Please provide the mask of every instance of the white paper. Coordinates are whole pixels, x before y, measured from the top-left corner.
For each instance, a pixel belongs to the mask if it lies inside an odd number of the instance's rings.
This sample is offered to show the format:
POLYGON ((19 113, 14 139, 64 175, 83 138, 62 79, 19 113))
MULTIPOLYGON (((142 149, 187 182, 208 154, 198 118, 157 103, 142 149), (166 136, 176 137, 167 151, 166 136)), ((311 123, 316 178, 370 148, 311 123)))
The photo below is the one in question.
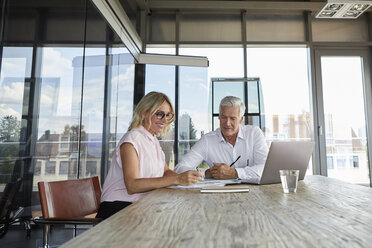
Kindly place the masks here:
POLYGON ((190 189, 210 187, 223 186, 227 184, 235 184, 239 183, 239 180, 237 179, 218 180, 213 179, 206 179, 204 180, 192 185, 184 186, 179 185, 175 186, 170 186, 167 188, 180 189, 190 189))

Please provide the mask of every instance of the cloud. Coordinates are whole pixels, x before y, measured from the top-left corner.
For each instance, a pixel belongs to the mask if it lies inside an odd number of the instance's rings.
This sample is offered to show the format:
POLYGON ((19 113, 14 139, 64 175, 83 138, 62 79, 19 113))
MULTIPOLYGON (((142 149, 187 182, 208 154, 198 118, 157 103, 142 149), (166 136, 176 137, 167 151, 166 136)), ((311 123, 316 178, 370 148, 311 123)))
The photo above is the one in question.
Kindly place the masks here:
POLYGON ((43 51, 43 58, 42 73, 42 77, 61 77, 64 75, 72 73, 72 61, 66 58, 62 57, 62 55, 60 51, 58 51, 53 48, 44 48, 43 51))
POLYGON ((122 73, 113 77, 112 80, 113 83, 119 83, 119 91, 133 91, 134 79, 134 66, 129 66, 131 67, 127 67, 125 73, 122 73))
POLYGON ((5 104, 0 104, 0 118, 2 117, 11 115, 12 116, 16 116, 19 121, 21 117, 21 113, 17 112, 17 111, 10 107, 5 104))
MULTIPOLYGON (((119 99, 118 108, 118 116, 120 116, 124 115, 128 113, 130 113, 131 116, 132 114, 133 104, 133 100, 127 100, 119 99)), ((112 109, 112 113, 116 113, 113 111, 117 111, 112 109)))
POLYGON ((26 62, 27 62, 26 58, 4 58, 2 64, 2 76, 3 78, 12 77, 25 77, 26 75, 26 62))
POLYGON ((199 83, 199 89, 203 89, 207 91, 209 90, 207 85, 203 82, 201 83, 199 83))
POLYGON ((21 104, 22 104, 23 100, 24 84, 23 82, 13 82, 9 84, 11 85, 1 85, 0 88, 0 98, 2 103, 21 104))
POLYGON ((40 102, 40 106, 41 110, 43 108, 49 108, 49 107, 54 105, 52 104, 57 104, 57 102, 53 100, 50 96, 49 94, 49 96, 45 94, 43 94, 42 93, 40 102))
POLYGON ((54 86, 48 85, 46 84, 42 86, 40 103, 40 107, 43 108, 49 108, 52 106, 56 105, 58 102, 58 94, 59 88, 57 88, 54 86))

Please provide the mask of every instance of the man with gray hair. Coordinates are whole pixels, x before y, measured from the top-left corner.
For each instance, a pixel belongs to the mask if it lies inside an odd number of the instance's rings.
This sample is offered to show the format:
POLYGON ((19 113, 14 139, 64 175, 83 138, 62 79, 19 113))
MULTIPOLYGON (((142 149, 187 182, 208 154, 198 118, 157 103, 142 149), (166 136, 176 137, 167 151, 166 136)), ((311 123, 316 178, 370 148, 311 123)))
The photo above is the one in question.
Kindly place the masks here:
POLYGON ((268 151, 268 147, 263 134, 260 128, 252 125, 241 125, 244 118, 245 107, 241 99, 233 96, 226 96, 220 101, 219 114, 220 128, 206 134, 197 142, 175 167, 175 170, 178 174, 188 170, 194 170, 198 165, 204 161, 211 167, 205 171, 205 178, 226 179, 238 178, 242 179, 257 178, 261 177, 268 151))

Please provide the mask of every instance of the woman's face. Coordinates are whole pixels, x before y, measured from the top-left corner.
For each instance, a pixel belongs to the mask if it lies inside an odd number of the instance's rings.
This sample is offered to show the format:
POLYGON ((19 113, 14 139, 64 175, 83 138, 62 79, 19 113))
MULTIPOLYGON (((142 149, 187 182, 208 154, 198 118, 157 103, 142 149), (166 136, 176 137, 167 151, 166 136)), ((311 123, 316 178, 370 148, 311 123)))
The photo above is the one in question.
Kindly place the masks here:
POLYGON ((151 116, 151 124, 148 130, 152 135, 156 134, 156 135, 162 132, 163 130, 167 125, 170 120, 168 119, 173 116, 170 105, 166 102, 164 102, 160 107, 155 113, 155 114, 151 116))

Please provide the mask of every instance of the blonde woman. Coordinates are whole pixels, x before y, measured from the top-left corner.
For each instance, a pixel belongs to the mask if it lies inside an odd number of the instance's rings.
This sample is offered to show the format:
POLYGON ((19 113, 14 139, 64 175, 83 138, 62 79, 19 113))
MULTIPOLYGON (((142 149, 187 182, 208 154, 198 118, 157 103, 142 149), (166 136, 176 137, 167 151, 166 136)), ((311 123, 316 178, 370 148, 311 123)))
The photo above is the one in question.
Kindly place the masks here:
POLYGON ((195 170, 191 170, 178 174, 169 169, 165 161, 165 155, 161 148, 158 140, 156 136, 167 132, 170 125, 174 120, 174 110, 170 100, 165 94, 157 92, 150 92, 141 99, 134 111, 133 118, 127 133, 123 136, 118 145, 113 156, 111 165, 103 187, 100 206, 97 214, 97 218, 105 219, 143 197, 148 191, 159 188, 175 185, 189 185, 198 182, 201 178, 199 173, 195 170))

